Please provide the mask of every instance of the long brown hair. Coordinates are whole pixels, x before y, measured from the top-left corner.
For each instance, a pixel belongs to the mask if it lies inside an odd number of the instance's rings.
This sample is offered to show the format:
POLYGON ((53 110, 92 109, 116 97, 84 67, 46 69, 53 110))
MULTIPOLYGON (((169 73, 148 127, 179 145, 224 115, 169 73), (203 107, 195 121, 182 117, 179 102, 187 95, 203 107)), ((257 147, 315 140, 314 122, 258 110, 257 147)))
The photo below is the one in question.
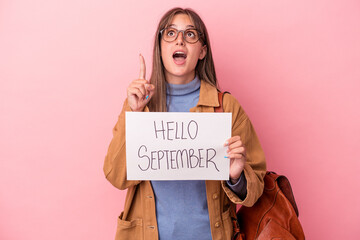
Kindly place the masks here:
POLYGON ((200 38, 202 44, 207 46, 207 52, 205 56, 202 60, 198 60, 195 70, 195 72, 201 80, 205 81, 216 87, 218 87, 214 64, 211 49, 208 33, 206 27, 204 23, 196 12, 191 9, 187 8, 186 9, 180 8, 173 8, 164 14, 159 23, 156 31, 153 52, 153 60, 152 73, 150 78, 150 82, 155 85, 155 92, 149 103, 149 107, 150 111, 159 112, 167 112, 166 99, 166 82, 164 70, 164 66, 161 57, 161 50, 160 46, 161 36, 160 31, 166 27, 170 24, 174 16, 178 14, 184 14, 188 15, 191 21, 193 22, 196 29, 203 33, 200 38))

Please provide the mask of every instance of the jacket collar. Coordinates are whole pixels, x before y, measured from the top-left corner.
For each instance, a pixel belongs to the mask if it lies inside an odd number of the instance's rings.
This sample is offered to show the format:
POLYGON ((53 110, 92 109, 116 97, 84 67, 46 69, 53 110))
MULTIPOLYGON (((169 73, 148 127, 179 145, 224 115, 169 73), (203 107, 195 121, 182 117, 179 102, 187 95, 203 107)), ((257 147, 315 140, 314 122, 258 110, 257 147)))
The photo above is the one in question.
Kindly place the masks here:
POLYGON ((214 86, 208 83, 203 80, 201 80, 200 91, 199 100, 197 106, 204 106, 215 107, 219 107, 218 92, 217 88, 214 86))

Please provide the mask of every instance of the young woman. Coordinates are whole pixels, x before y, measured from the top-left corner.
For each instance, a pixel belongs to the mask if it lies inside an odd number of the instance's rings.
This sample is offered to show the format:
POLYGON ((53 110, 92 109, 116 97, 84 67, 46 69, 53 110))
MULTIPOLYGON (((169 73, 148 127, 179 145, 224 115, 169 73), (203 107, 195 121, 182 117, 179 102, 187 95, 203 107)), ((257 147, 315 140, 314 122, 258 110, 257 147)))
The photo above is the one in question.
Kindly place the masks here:
POLYGON ((228 156, 230 160, 230 172, 229 181, 128 181, 126 174, 125 133, 125 111, 188 112, 214 112, 214 108, 219 106, 217 82, 208 34, 204 23, 194 11, 189 9, 174 8, 168 11, 162 18, 158 26, 156 34, 153 55, 153 67, 150 81, 145 79, 145 61, 140 54, 140 78, 132 81, 127 90, 127 97, 117 123, 113 130, 113 138, 110 144, 104 165, 104 172, 108 180, 116 187, 122 190, 127 189, 124 210, 119 217, 117 230, 116 239, 159 239, 163 240, 174 239, 187 239, 205 240, 214 239, 232 239, 233 229, 230 214, 236 203, 251 207, 261 195, 263 190, 263 178, 266 172, 265 158, 256 134, 248 117, 235 98, 229 94, 225 94, 223 100, 223 108, 225 112, 232 112, 232 137, 223 144, 228 148, 228 156))

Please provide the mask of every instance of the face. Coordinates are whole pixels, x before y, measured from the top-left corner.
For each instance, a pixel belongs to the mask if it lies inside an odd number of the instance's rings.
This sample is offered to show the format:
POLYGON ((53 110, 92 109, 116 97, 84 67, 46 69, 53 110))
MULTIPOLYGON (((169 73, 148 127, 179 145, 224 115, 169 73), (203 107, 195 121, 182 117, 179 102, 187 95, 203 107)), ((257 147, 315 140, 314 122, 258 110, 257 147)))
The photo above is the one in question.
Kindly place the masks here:
MULTIPOLYGON (((162 59, 165 69, 165 75, 167 82, 175 84, 184 84, 189 82, 193 80, 195 76, 195 69, 197 62, 205 57, 207 49, 206 45, 203 46, 202 42, 200 40, 192 44, 185 41, 183 37, 183 33, 179 32, 177 39, 172 42, 167 42, 161 39, 161 55, 162 59)), ((173 17, 170 26, 178 30, 185 30, 191 28, 195 28, 194 23, 190 19, 188 15, 184 14, 178 14, 173 17)))

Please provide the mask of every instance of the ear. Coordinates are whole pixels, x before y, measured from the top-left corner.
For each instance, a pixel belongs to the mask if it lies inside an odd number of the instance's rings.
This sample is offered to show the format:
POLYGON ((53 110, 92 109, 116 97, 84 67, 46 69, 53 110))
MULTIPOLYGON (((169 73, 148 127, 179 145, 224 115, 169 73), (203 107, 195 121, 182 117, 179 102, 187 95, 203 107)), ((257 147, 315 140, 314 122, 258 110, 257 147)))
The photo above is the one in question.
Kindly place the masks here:
POLYGON ((205 45, 203 45, 200 52, 199 59, 200 60, 201 60, 206 56, 207 52, 207 46, 205 45))

